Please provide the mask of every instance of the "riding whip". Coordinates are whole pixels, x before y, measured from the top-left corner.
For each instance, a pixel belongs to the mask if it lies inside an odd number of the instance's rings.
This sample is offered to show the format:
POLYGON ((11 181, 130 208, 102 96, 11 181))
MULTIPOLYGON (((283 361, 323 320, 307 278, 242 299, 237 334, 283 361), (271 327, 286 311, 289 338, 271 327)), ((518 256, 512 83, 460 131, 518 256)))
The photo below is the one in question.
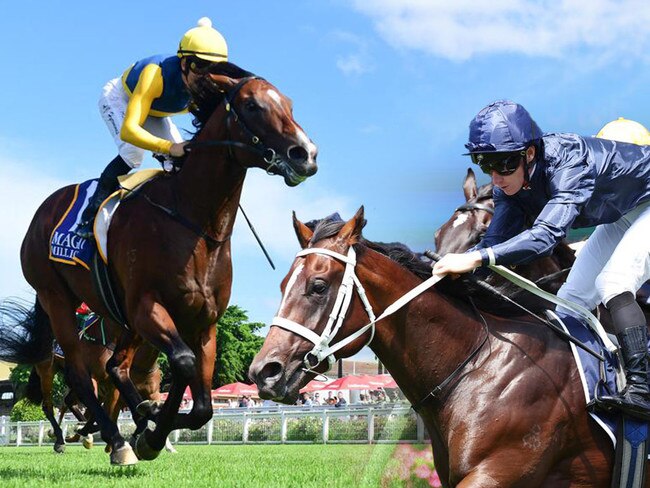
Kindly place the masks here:
POLYGON ((269 263, 273 270, 275 270, 275 266, 273 262, 265 248, 261 240, 255 230, 252 224, 244 210, 241 204, 239 204, 239 208, 241 211, 248 225, 260 247, 269 263))

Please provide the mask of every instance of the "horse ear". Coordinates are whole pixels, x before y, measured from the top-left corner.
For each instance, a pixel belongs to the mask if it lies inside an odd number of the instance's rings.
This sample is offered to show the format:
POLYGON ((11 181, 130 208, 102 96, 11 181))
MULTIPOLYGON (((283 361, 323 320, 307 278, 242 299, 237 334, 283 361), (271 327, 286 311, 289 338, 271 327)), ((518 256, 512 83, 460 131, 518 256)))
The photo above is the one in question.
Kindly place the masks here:
POLYGON ((299 242, 302 249, 305 249, 309 243, 313 235, 313 231, 304 224, 297 219, 295 211, 292 212, 294 230, 299 242))
POLYGON ((468 202, 473 199, 476 198, 478 193, 475 174, 471 168, 468 168, 466 177, 464 181, 463 188, 466 200, 468 202))
POLYGON ((339 237, 351 244, 358 242, 361 236, 362 230, 366 223, 364 216, 364 206, 362 205, 353 218, 348 221, 341 229, 339 232, 339 237))
POLYGON ((209 76, 213 83, 215 83, 221 91, 227 91, 233 87, 237 84, 238 80, 222 74, 214 74, 210 73, 209 76))

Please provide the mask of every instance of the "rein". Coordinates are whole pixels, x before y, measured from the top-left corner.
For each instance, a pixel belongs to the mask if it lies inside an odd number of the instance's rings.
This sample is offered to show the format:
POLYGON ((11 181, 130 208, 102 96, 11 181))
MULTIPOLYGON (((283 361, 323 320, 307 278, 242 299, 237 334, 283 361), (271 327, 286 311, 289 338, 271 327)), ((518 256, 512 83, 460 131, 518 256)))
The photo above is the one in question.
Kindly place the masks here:
MULTIPOLYGON (((276 152, 262 143, 259 137, 254 134, 235 110, 232 104, 235 97, 245 84, 255 79, 264 80, 256 76, 244 77, 230 90, 224 93, 224 104, 227 115, 225 120, 227 127, 231 116, 250 138, 251 144, 238 141, 226 140, 189 141, 184 147, 187 154, 196 148, 221 146, 229 148, 231 158, 237 161, 231 151, 232 147, 248 150, 260 155, 269 165, 266 169, 267 173, 278 164, 276 152)), ((148 195, 142 193, 143 198, 150 204, 181 224, 204 240, 213 247, 220 245, 229 240, 229 236, 222 240, 216 239, 207 233, 199 226, 185 217, 175 208, 170 208, 153 201, 148 195)), ((259 238, 255 235, 260 244, 259 238)))
POLYGON ((233 101, 235 97, 245 84, 253 80, 265 80, 257 76, 250 76, 241 79, 232 89, 224 93, 224 107, 227 113, 226 118, 226 124, 228 127, 231 116, 252 142, 246 143, 238 141, 226 140, 189 141, 184 147, 186 154, 197 148, 208 147, 223 146, 228 147, 231 157, 235 159, 231 151, 233 147, 250 151, 260 155, 268 165, 266 169, 267 173, 281 162, 281 158, 278 157, 276 151, 264 144, 258 136, 256 136, 236 111, 233 105, 233 101))
MULTIPOLYGON (((303 257, 310 254, 319 254, 339 260, 346 265, 339 291, 327 324, 320 336, 310 329, 303 325, 279 316, 274 317, 270 327, 276 326, 294 333, 312 342, 315 346, 303 358, 304 371, 321 374, 313 370, 326 359, 330 369, 336 360, 335 353, 370 330, 371 334, 365 345, 369 345, 374 337, 376 323, 394 313, 441 280, 442 276, 434 275, 409 291, 386 308, 379 317, 375 317, 372 307, 367 298, 365 291, 354 270, 356 266, 356 252, 350 246, 347 256, 324 248, 307 248, 297 253, 296 257, 303 257), (355 285, 369 318, 370 322, 333 345, 329 345, 342 326, 354 292, 355 285)), ((471 301, 482 323, 485 334, 481 342, 452 373, 420 401, 413 405, 413 409, 417 411, 427 402, 438 398, 442 392, 478 354, 488 340, 489 334, 487 322, 471 301)), ((287 284, 285 296, 295 283, 304 265, 300 264, 294 270, 287 284)))

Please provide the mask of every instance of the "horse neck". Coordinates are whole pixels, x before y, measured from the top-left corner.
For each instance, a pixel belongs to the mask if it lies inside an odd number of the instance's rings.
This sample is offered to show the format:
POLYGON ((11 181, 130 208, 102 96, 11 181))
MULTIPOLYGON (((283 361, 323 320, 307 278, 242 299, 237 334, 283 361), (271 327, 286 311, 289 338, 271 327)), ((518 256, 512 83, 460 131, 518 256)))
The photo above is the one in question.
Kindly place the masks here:
MULTIPOLYGON (((210 229, 216 239, 224 239, 232 233, 237 210, 246 173, 246 168, 235 160, 227 146, 208 146, 199 148, 191 152, 178 175, 178 203, 182 213, 204 228, 210 229)), ((195 140, 198 142, 228 140, 225 109, 220 105, 195 140)))
MULTIPOLYGON (((432 288, 410 302, 403 311, 399 311, 376 325, 375 336, 370 347, 395 379, 406 396, 412 404, 418 403, 457 368, 482 338, 481 325, 457 304, 432 288)), ((423 281, 397 263, 375 253, 367 253, 367 260, 359 274, 375 310, 383 310, 423 281)))

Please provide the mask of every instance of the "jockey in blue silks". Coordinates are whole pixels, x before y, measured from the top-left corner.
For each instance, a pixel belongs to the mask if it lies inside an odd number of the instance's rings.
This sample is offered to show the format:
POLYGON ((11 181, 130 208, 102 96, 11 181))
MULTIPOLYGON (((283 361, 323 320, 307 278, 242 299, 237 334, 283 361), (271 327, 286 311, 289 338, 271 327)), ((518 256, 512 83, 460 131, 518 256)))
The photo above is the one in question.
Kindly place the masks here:
POLYGON ((650 421, 650 374, 645 316, 635 299, 635 293, 650 276, 650 147, 566 133, 544 134, 523 106, 510 101, 497 101, 482 109, 470 124, 469 141, 466 145, 473 162, 493 178, 495 213, 485 236, 478 246, 463 254, 448 254, 435 264, 433 274, 463 273, 487 265, 517 265, 549 254, 566 235, 569 228, 597 227, 580 252, 568 277, 557 295, 593 310, 602 301, 611 314, 625 364, 627 387, 617 395, 602 397, 603 406, 620 409, 633 416, 650 421), (535 219, 532 228, 525 229, 526 216, 535 219))

